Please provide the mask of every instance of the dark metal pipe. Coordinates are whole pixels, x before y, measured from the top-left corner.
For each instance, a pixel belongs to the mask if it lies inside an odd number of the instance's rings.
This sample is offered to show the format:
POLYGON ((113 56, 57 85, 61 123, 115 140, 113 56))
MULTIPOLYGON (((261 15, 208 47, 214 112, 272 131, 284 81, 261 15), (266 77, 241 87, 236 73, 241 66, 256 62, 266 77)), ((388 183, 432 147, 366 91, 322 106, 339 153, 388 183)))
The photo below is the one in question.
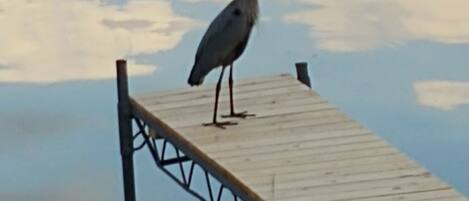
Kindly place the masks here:
POLYGON ((119 137, 120 139, 120 150, 122 159, 123 175, 124 189, 124 193, 125 201, 136 201, 135 188, 134 170, 133 163, 133 138, 132 121, 131 108, 129 98, 128 82, 127 73, 127 66, 125 60, 117 60, 116 63, 117 76, 118 108, 119 137))
POLYGON ((310 88, 312 87, 310 79, 308 72, 308 64, 305 62, 295 63, 297 74, 297 79, 301 82, 306 85, 310 88))

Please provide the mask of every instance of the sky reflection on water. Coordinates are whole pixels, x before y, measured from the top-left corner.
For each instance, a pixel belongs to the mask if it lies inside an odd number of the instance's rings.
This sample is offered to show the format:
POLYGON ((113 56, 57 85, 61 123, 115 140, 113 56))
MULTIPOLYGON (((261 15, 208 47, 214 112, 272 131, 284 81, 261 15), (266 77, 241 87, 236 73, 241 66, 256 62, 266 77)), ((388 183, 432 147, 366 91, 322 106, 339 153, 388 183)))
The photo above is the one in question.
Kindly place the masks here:
MULTIPOLYGON (((0 92, 0 126, 1 130, 0 153, 0 200, 121 200, 121 176, 117 140, 114 69, 114 59, 122 57, 129 59, 131 71, 135 76, 131 78, 131 89, 133 93, 184 87, 197 45, 207 25, 227 1, 217 0, 89 1, 74 0, 60 3, 50 0, 35 2, 20 0, 0 2, 0 19, 6 30, 0 33, 0 92)), ((469 197, 469 82, 469 24, 468 0, 431 1, 387 0, 380 1, 366 0, 346 1, 332 0, 263 0, 261 4, 262 17, 245 54, 235 65, 238 78, 293 72, 293 62, 308 60, 315 90, 355 119, 374 131, 469 197)), ((184 193, 171 181, 153 167, 148 154, 137 154, 138 194, 146 200, 158 195, 161 200, 191 200, 190 196, 184 193)), ((207 79, 212 83, 217 76, 213 72, 207 79)))

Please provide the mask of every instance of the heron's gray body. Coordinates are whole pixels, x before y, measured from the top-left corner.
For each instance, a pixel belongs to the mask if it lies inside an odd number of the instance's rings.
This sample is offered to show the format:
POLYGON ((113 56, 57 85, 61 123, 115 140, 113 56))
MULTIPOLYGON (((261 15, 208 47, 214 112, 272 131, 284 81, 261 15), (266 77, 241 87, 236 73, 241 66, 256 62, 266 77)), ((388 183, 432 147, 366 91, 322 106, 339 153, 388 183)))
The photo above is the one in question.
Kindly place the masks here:
POLYGON ((188 80, 188 84, 192 86, 202 84, 206 75, 212 70, 218 67, 224 67, 228 66, 241 56, 245 49, 248 43, 252 29, 257 20, 258 5, 257 0, 234 0, 218 15, 210 25, 201 42, 199 45, 196 55, 195 62, 188 80))

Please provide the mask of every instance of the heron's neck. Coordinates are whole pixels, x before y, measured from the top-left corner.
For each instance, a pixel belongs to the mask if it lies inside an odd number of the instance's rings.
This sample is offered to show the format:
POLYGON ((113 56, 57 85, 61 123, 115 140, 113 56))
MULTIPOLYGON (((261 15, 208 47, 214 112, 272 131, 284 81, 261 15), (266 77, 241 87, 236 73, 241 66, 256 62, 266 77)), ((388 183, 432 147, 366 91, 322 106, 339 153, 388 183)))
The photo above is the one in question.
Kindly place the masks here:
POLYGON ((242 5, 243 5, 245 10, 247 11, 248 15, 248 16, 254 23, 257 22, 258 17, 259 13, 259 9, 258 0, 240 0, 242 5))

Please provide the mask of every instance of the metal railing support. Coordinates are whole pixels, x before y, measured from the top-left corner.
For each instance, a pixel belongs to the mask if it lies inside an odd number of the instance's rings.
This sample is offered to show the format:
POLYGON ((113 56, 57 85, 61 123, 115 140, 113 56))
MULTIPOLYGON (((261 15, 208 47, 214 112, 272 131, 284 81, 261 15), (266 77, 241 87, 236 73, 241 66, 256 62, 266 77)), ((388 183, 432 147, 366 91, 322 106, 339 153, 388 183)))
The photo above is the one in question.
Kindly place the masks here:
POLYGON ((129 99, 128 81, 127 74, 127 66, 125 60, 117 60, 116 63, 117 76, 118 112, 119 134, 120 142, 120 149, 122 160, 124 190, 125 201, 136 201, 135 188, 134 170, 133 163, 133 137, 132 120, 131 107, 129 99))

